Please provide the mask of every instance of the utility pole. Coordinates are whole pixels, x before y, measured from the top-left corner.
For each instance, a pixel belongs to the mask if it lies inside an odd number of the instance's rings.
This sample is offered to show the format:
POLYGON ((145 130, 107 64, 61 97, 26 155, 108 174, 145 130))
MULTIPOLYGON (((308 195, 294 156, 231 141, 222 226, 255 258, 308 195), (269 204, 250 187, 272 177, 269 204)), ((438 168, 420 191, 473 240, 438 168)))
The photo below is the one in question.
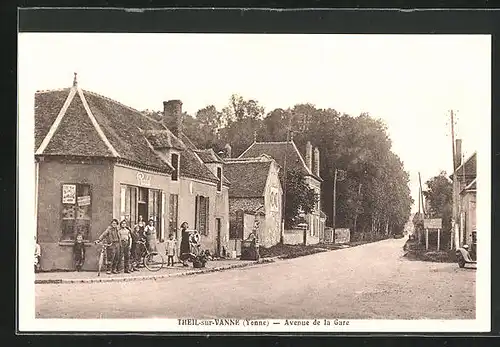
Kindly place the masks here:
POLYGON ((280 243, 283 244, 284 242, 284 234, 285 222, 286 217, 285 215, 286 209, 286 205, 287 183, 287 161, 288 143, 290 139, 291 117, 292 119, 291 113, 289 116, 287 131, 287 135, 285 148, 284 163, 283 168, 284 172, 283 177, 283 197, 282 220, 282 225, 280 237, 280 243))
POLYGON ((453 187, 452 206, 452 225, 450 245, 451 249, 453 249, 453 244, 456 248, 460 245, 454 245, 457 224, 458 218, 458 211, 457 206, 458 200, 456 195, 457 191, 457 182, 456 167, 457 169, 456 160, 455 144, 454 121, 454 117, 453 110, 450 110, 451 126, 452 149, 453 167, 453 184, 452 189, 453 187))
POLYGON ((332 204, 333 208, 332 209, 332 227, 333 231, 332 240, 334 244, 335 242, 335 237, 336 217, 336 192, 337 174, 337 170, 336 167, 334 171, 333 190, 333 200, 332 204))
POLYGON ((425 219, 425 208, 423 194, 423 190, 421 180, 421 176, 420 172, 418 172, 419 180, 419 214, 420 212, 420 199, 421 201, 422 211, 425 219))

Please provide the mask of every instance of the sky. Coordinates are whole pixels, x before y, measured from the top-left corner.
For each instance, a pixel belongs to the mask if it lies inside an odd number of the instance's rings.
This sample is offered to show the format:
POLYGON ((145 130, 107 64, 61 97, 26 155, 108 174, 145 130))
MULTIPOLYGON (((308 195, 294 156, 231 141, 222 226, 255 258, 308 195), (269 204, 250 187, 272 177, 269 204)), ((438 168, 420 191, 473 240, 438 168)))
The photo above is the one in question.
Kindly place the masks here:
POLYGON ((114 99, 139 110, 150 109, 161 110, 163 100, 182 99, 183 110, 193 115, 197 110, 211 104, 222 110, 233 93, 256 100, 265 107, 266 112, 308 102, 322 108, 331 108, 354 116, 367 112, 386 123, 393 146, 392 150, 401 158, 409 175, 413 200, 418 200, 418 172, 422 173, 422 184, 443 170, 452 173, 452 149, 449 111, 453 109, 456 115, 455 126, 456 137, 463 140, 462 148, 466 158, 489 142, 491 106, 491 39, 489 35, 330 35, 208 34, 144 34, 20 33, 18 50, 20 133, 25 148, 33 148, 33 104, 35 91, 71 87, 74 72, 78 72, 78 83, 80 87, 114 99))

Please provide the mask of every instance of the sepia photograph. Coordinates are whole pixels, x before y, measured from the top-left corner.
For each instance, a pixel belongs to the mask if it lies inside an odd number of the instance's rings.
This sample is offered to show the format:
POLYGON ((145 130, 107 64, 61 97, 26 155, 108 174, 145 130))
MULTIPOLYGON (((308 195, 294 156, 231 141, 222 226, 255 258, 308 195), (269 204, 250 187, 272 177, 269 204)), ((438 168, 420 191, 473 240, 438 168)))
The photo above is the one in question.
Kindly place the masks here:
POLYGON ((490 207, 491 37, 487 35, 194 34, 156 33, 19 33, 18 53, 20 222, 19 231, 19 327, 38 331, 289 332, 488 331, 490 326, 490 207))

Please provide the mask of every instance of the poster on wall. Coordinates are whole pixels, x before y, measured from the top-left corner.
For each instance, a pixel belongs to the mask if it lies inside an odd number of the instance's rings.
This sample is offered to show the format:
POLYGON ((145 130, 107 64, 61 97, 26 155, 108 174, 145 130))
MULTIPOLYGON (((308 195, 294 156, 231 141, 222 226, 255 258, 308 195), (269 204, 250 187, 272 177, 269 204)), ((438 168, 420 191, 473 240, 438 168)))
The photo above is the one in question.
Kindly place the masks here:
POLYGON ((62 203, 65 204, 74 204, 76 201, 76 185, 72 184, 64 184, 63 187, 63 199, 62 203))
POLYGON ((77 198, 78 207, 79 206, 86 206, 90 205, 90 196, 86 195, 88 196, 82 196, 77 198))

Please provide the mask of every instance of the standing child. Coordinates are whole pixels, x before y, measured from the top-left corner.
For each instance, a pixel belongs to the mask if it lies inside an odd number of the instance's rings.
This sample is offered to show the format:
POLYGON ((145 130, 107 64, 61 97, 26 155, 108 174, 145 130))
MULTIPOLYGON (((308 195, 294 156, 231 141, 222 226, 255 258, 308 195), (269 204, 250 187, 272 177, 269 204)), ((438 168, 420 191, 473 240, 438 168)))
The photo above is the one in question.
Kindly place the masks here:
POLYGON ((176 250, 177 243, 173 236, 173 234, 169 234, 169 240, 167 240, 166 245, 167 262, 167 266, 174 266, 174 257, 176 250))
POLYGON ((79 272, 82 268, 85 260, 85 247, 82 234, 78 234, 75 241, 73 248, 74 257, 76 270, 79 272))

